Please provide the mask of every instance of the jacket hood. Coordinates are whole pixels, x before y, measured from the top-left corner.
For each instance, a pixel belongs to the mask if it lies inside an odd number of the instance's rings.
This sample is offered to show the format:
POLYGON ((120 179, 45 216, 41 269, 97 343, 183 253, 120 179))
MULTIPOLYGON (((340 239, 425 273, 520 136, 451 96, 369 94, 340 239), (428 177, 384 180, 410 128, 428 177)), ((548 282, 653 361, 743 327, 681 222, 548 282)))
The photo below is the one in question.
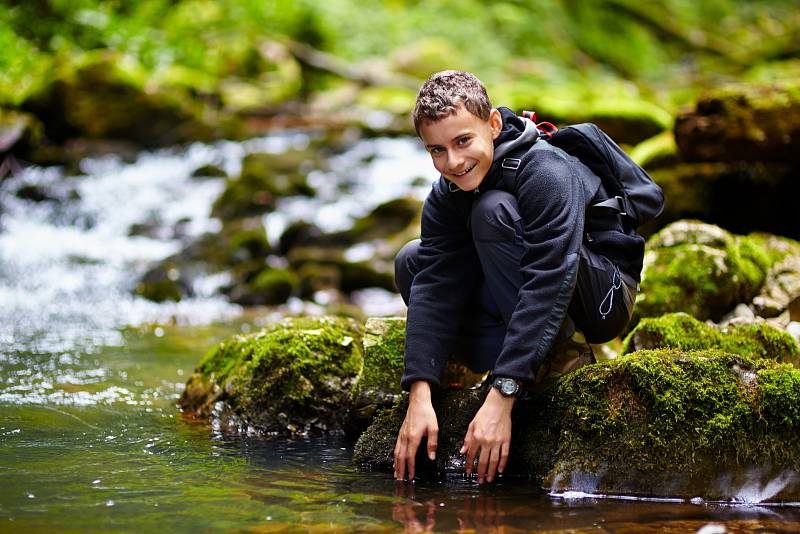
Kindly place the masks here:
POLYGON ((499 107, 503 124, 500 135, 494 141, 494 150, 493 163, 481 185, 480 190, 493 187, 497 184, 498 180, 502 178, 502 160, 509 155, 524 149, 530 148, 537 140, 539 136, 538 130, 533 122, 526 118, 519 117, 512 111, 505 107, 499 107))
POLYGON ((503 124, 501 132, 497 139, 493 142, 495 147, 493 161, 496 162, 502 159, 509 154, 520 148, 527 147, 535 143, 539 136, 538 131, 534 123, 530 120, 519 117, 512 111, 505 107, 498 108, 501 114, 503 124))

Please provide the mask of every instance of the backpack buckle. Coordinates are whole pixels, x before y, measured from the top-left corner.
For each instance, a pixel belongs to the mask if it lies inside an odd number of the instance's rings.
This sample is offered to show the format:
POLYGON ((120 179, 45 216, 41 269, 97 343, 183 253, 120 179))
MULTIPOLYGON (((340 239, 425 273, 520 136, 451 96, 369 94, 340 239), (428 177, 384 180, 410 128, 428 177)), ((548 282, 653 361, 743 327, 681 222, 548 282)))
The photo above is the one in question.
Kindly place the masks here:
POLYGON ((521 160, 517 158, 505 158, 502 162, 501 167, 504 169, 517 170, 521 164, 521 160))
POLYGON ((617 201, 619 206, 619 215, 623 216, 627 216, 627 211, 626 213, 625 208, 624 199, 620 196, 616 196, 614 197, 617 201))

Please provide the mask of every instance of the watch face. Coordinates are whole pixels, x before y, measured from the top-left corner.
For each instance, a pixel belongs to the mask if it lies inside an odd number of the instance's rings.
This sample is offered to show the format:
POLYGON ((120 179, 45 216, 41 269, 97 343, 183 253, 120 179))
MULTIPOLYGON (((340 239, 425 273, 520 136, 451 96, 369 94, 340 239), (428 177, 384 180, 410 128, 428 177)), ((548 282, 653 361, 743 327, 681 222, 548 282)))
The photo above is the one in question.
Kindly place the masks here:
POLYGON ((514 393, 516 389, 516 384, 511 380, 504 380, 501 386, 502 390, 502 392, 508 395, 510 395, 514 393))

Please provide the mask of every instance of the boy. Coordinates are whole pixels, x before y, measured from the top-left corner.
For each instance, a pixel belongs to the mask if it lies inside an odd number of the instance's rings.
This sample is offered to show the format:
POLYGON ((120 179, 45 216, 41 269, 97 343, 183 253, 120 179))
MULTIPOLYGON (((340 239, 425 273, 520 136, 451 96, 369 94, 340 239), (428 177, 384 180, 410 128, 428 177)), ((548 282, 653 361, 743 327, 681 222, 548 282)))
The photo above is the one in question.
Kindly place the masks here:
POLYGON ((619 334, 630 318, 640 271, 644 240, 632 230, 625 230, 617 214, 585 219, 587 205, 608 198, 598 177, 576 159, 544 141, 531 121, 520 118, 506 108, 492 108, 483 85, 472 73, 447 71, 433 74, 420 88, 413 116, 415 127, 440 175, 422 209, 421 240, 412 241, 401 250, 396 259, 396 283, 408 307, 405 365, 401 386, 410 393, 408 410, 397 439, 395 451, 395 479, 414 478, 416 451, 426 435, 428 458, 435 459, 439 424, 430 399, 450 354, 457 354, 476 372, 491 370, 492 388, 468 428, 460 454, 466 454, 465 472, 472 474, 476 457, 478 483, 490 482, 505 469, 510 447, 512 407, 521 388, 534 382, 555 347, 568 343, 577 326, 590 343, 606 342, 619 334))

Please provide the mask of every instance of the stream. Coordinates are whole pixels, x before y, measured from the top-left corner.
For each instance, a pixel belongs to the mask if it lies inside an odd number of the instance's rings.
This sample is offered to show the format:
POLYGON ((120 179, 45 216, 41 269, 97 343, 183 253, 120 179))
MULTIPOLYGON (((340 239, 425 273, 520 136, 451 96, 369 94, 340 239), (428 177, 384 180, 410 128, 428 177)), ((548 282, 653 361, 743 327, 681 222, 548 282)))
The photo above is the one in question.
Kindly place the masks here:
MULTIPOLYGON (((184 418, 176 406, 185 382, 202 355, 216 343, 236 333, 253 331, 285 314, 313 311, 315 306, 295 299, 275 309, 244 309, 219 297, 216 291, 226 280, 223 273, 195 281, 195 297, 175 303, 154 303, 132 295, 137 280, 150 264, 178 251, 188 239, 219 227, 210 214, 211 204, 224 188, 223 178, 192 177, 194 170, 213 163, 235 176, 245 155, 254 152, 279 152, 308 145, 310 133, 293 132, 234 143, 199 144, 140 154, 132 163, 113 156, 82 160, 79 175, 65 175, 61 168, 31 168, 0 182, 0 532, 75 532, 224 531, 239 532, 328 531, 611 532, 694 532, 713 522, 735 532, 800 532, 800 507, 754 502, 707 503, 701 500, 639 499, 582 494, 550 495, 527 480, 511 479, 482 487, 462 477, 397 485, 388 473, 364 472, 351 466, 353 444, 341 437, 288 439, 248 436, 184 418), (149 221, 149 235, 132 234, 131 227, 149 221)), ((282 198, 276 211, 264 217, 269 239, 274 241, 288 224, 303 217, 327 231, 340 230, 381 203, 406 194, 422 199, 434 177, 428 157, 413 138, 359 140, 329 160, 329 170, 311 170, 308 181, 318 193, 314 198, 282 198)), ((353 297, 369 315, 404 313, 399 296, 382 290, 367 290, 353 297)), ((369 252, 355 247, 353 256, 369 252)))

